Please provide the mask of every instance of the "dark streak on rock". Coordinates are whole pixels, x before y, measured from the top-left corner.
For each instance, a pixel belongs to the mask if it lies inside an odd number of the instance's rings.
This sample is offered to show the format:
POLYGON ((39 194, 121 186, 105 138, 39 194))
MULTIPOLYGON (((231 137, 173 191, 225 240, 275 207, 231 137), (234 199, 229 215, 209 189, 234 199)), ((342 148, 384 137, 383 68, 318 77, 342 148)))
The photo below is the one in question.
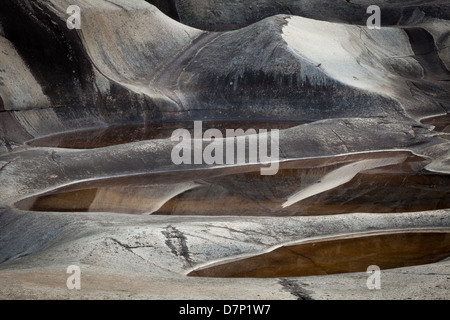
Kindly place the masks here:
POLYGON ((0 265, 4 263, 11 261, 9 260, 14 260, 25 257, 31 254, 31 252, 23 252, 13 256, 7 256, 0 261, 0 265))
POLYGON ((115 242, 119 245, 128 250, 132 252, 131 249, 136 249, 140 248, 153 247, 152 245, 140 245, 132 246, 125 244, 118 240, 110 237, 109 239, 115 242))
POLYGON ((9 161, 4 164, 0 166, 0 171, 5 170, 3 169, 13 161, 9 161))
POLYGON ((18 109, 9 109, 7 110, 3 108, 3 110, 0 105, 0 113, 4 112, 5 113, 23 112, 41 110, 46 110, 59 108, 66 107, 65 105, 50 105, 46 106, 39 106, 41 107, 35 106, 29 107, 25 107, 18 109))
POLYGON ((56 164, 60 164, 61 160, 61 156, 55 151, 52 151, 50 157, 50 158, 52 161, 58 163, 56 164))
POLYGON ((192 259, 191 261, 189 250, 187 246, 187 239, 184 234, 174 227, 169 224, 165 229, 167 230, 161 232, 166 238, 165 244, 170 248, 172 253, 176 256, 180 256, 185 259, 189 266, 192 266, 192 259))
POLYGON ((279 283, 283 288, 283 290, 287 291, 296 297, 297 297, 297 300, 312 300, 314 299, 310 296, 310 292, 304 289, 300 286, 299 282, 294 280, 283 278, 279 279, 279 283))

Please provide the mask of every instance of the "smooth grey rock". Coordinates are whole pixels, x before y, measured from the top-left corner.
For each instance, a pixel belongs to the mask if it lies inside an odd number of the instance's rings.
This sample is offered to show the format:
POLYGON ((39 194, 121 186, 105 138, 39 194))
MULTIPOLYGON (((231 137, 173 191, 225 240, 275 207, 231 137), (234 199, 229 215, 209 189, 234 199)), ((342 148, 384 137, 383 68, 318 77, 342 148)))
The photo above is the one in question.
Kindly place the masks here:
MULTIPOLYGON (((369 291, 365 285, 366 273, 344 274, 308 278, 223 280, 185 277, 190 270, 202 264, 244 254, 256 254, 287 242, 350 233, 431 228, 449 229, 448 184, 450 148, 446 119, 450 108, 449 8, 447 2, 391 1, 382 8, 385 28, 370 31, 364 25, 366 1, 356 3, 291 1, 289 6, 274 2, 260 1, 249 4, 241 1, 174 1, 182 25, 144 1, 116 0, 91 2, 83 0, 3 0, 0 16, 0 94, 0 297, 7 299, 32 298, 281 299, 362 299, 445 299, 448 295, 448 260, 425 266, 383 270, 382 291, 369 291), (280 129, 280 175, 272 177, 259 176, 260 164, 198 165, 174 165, 170 154, 176 143, 166 136, 150 139, 113 139, 100 147, 61 145, 39 143, 80 136, 103 140, 103 131, 142 125, 143 130, 177 121, 246 121, 255 125, 293 123, 280 129), (284 209, 281 205, 305 186, 319 184, 329 173, 361 161, 402 157, 402 161, 389 166, 374 167, 335 189, 323 191, 284 209), (67 266, 75 264, 83 268, 84 290, 70 293, 65 286, 67 266), (76 4, 82 9, 82 29, 68 30, 66 7, 76 4), (229 25, 248 25, 232 32, 209 32, 191 27, 200 23, 206 29, 229 25), (325 208, 333 215, 316 215, 325 208), (365 201, 364 211, 354 205, 365 201), (44 208, 56 198, 51 209, 44 208)), ((152 1, 162 9, 173 11, 161 1, 152 1)))

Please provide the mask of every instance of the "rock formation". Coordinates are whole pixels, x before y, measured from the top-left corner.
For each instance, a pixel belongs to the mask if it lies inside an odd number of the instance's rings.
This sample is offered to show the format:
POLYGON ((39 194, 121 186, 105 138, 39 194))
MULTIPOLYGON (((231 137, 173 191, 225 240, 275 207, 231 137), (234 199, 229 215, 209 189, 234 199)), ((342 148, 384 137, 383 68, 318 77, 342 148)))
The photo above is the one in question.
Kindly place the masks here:
MULTIPOLYGON (((286 283, 309 284, 309 298, 351 298, 350 290, 360 298, 373 298, 374 292, 365 288, 365 267, 378 262, 364 259, 368 251, 378 257, 388 286, 379 298, 446 298, 450 287, 446 271, 449 265, 450 195, 450 6, 447 1, 338 1, 324 0, 260 1, 176 0, 159 1, 106 0, 3 0, 0 8, 0 296, 4 298, 123 298, 125 290, 137 298, 298 298, 286 283), (185 128, 192 133, 195 121, 202 121, 205 129, 248 129, 248 140, 262 138, 261 129, 279 129, 279 169, 276 175, 260 175, 267 163, 245 161, 175 165, 171 156, 178 142, 170 138, 175 129, 185 128), (242 264, 242 257, 254 257, 261 268, 291 267, 292 253, 278 259, 269 253, 279 254, 295 243, 322 243, 334 238, 356 239, 340 257, 336 244, 326 249, 330 256, 309 251, 311 261, 318 269, 325 259, 335 275, 295 278, 310 273, 271 271, 268 279, 222 279, 220 272, 207 279, 186 276, 200 273, 201 266, 213 264, 228 268, 230 259, 242 264), (84 288, 77 292, 66 289, 66 269, 71 264, 82 268, 84 288), (369 29, 366 25, 368 5, 381 6, 382 29, 369 29), (80 29, 68 28, 71 4, 80 7, 80 29), (335 289, 323 287, 332 278, 340 283, 335 289), (398 251, 383 249, 392 237, 398 251), (349 259, 358 259, 358 267, 344 267, 349 259), (404 248, 409 259, 394 256, 404 248), (363 249, 380 243, 374 253, 363 249), (126 286, 124 291, 114 284, 113 278, 126 286), (421 274, 432 267, 434 275, 421 274), (377 235, 365 242, 368 233, 377 235), (429 287, 419 290, 425 280, 429 287), (40 276, 30 279, 30 272, 40 276)), ((224 136, 214 141, 223 145, 228 141, 224 136)), ((232 138, 232 146, 238 147, 239 138, 232 138)), ((210 144, 206 139, 199 144, 203 149, 210 144)))

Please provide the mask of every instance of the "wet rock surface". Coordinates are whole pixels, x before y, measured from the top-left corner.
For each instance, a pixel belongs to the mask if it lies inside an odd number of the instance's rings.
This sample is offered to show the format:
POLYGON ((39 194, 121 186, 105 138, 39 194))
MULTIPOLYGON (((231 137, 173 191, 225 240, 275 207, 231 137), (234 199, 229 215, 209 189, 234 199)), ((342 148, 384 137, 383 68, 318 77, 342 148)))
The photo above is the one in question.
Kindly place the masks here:
MULTIPOLYGON (((378 3, 382 10, 382 29, 370 30, 365 26, 368 2, 306 1, 246 1, 185 0, 163 1, 4 0, 0 7, 0 298, 37 298, 280 299, 400 298, 447 299, 449 290, 450 172, 449 114, 450 110, 450 8, 447 1, 394 1, 378 3), (239 148, 238 137, 226 137, 227 129, 243 129, 247 157, 236 162, 175 164, 171 156, 178 142, 170 138, 174 130, 183 128, 195 137, 195 121, 203 121, 202 136, 209 129, 218 129, 216 143, 239 148), (251 139, 262 139, 262 130, 279 130, 277 172, 273 175, 261 175, 268 163, 250 161, 251 139), (70 292, 66 286, 68 265, 79 265, 83 273, 83 290, 70 292), (368 290, 366 267, 379 264, 383 274, 382 290, 368 290), (68 29, 66 8, 71 4, 81 7, 81 29, 68 29)), ((204 149, 210 144, 204 139, 199 145, 204 149)))

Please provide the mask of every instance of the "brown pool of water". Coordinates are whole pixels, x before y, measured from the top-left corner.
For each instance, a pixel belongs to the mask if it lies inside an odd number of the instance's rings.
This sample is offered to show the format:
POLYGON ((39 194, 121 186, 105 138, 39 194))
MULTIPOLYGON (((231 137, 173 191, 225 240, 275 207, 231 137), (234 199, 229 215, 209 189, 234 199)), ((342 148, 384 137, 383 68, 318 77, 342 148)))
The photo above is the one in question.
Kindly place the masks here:
POLYGON ((424 211, 450 208, 450 176, 445 176, 434 174, 411 175, 400 173, 359 174, 349 182, 339 187, 313 196, 298 202, 287 208, 281 207, 287 195, 296 189, 301 188, 301 184, 294 188, 293 177, 309 178, 304 170, 281 170, 279 174, 293 174, 284 178, 263 179, 245 174, 234 177, 221 177, 215 180, 215 184, 201 186, 179 195, 169 200, 154 214, 163 215, 213 215, 272 216, 326 215, 365 212, 370 213, 394 213, 424 211))
MULTIPOLYGON (((190 131, 192 136, 194 129, 194 121, 177 121, 175 122, 166 122, 126 125, 118 125, 105 128, 99 128, 62 133, 35 139, 28 142, 27 144, 34 147, 52 147, 76 149, 90 149, 110 146, 141 141, 159 139, 169 139, 175 129, 186 129, 190 131)), ((226 136, 226 129, 242 129, 246 131, 249 129, 265 129, 269 130, 274 129, 287 129, 299 125, 307 123, 306 121, 271 121, 263 120, 259 121, 229 120, 224 121, 202 121, 202 132, 213 128, 221 131, 224 137, 226 136)))
POLYGON ((422 120, 423 125, 424 124, 431 125, 435 126, 434 130, 440 132, 449 133, 450 135, 450 114, 446 114, 448 115, 434 117, 422 120))
POLYGON ((450 208, 450 175, 437 174, 420 170, 424 165, 422 157, 411 156, 401 163, 358 174, 347 183, 304 199, 286 208, 281 207, 287 198, 297 191, 314 183, 320 183, 324 176, 345 164, 367 158, 383 157, 390 153, 382 152, 378 154, 363 154, 325 159, 313 159, 294 161, 281 164, 279 172, 273 176, 261 176, 258 168, 245 173, 246 167, 171 172, 115 178, 102 179, 79 183, 20 201, 16 205, 19 209, 35 211, 79 212, 111 212, 135 214, 180 215, 193 215, 216 216, 226 215, 239 216, 280 216, 323 215, 360 212, 378 213, 409 212, 450 208))
POLYGON ((369 266, 376 265, 382 270, 387 269, 434 263, 450 256, 450 231, 446 230, 441 231, 431 230, 412 230, 408 231, 396 231, 346 235, 306 240, 279 246, 267 252, 250 256, 232 258, 201 266, 189 272, 187 276, 203 277, 237 278, 246 277, 265 278, 276 277, 296 277, 322 275, 355 272, 365 272, 369 266))

